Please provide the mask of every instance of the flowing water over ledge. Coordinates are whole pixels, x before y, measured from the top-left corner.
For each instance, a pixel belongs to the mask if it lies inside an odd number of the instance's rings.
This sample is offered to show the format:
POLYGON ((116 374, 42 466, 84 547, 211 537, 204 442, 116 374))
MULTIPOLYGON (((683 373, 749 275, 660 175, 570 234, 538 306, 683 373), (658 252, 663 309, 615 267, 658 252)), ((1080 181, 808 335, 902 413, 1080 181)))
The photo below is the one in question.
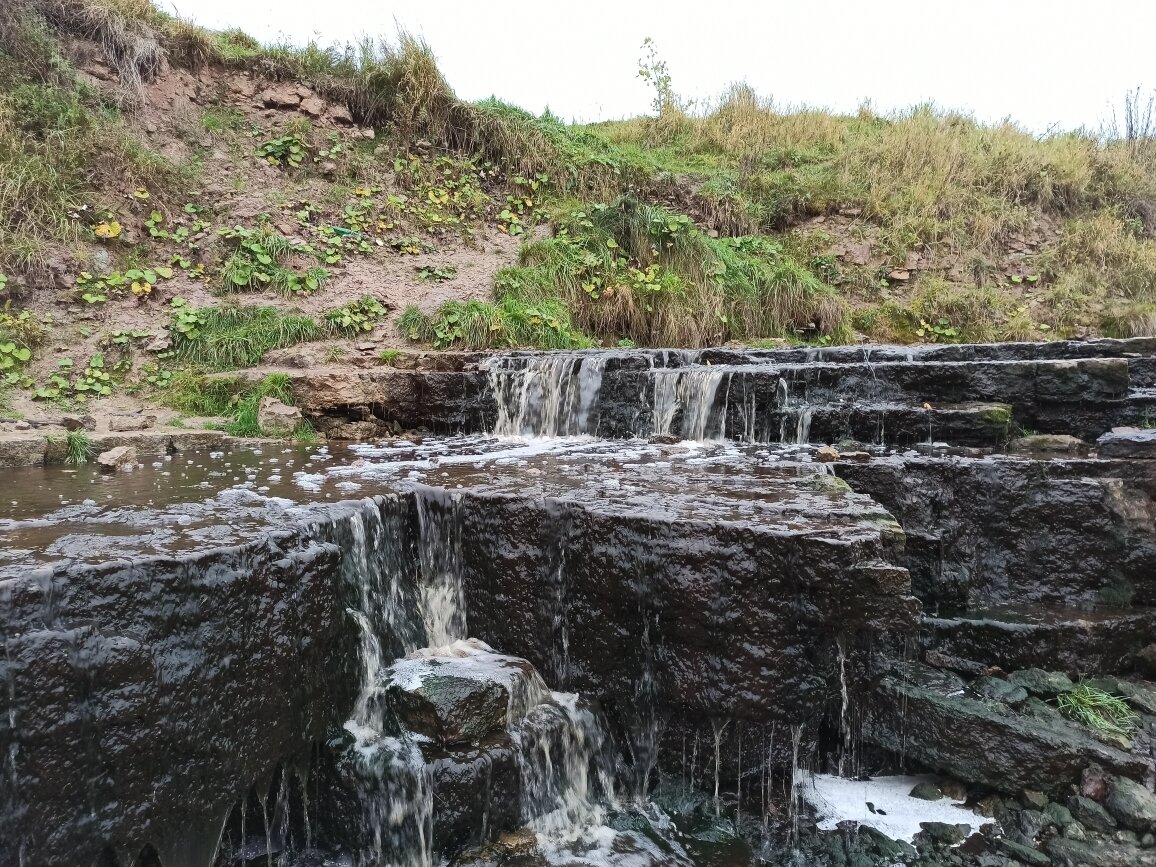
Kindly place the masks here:
POLYGON ((1090 763, 1138 781, 1151 776, 1156 694, 1135 677, 1139 651, 1156 630, 1156 474, 1139 436, 1136 457, 998 454, 1014 420, 1091 437, 1152 404, 1153 346, 1102 344, 896 350, 513 353, 444 373, 389 372, 379 406, 356 412, 422 411, 495 432, 304 449, 266 443, 171 455, 110 476, 88 467, 12 471, 0 515, 0 756, 0 867, 46 864, 160 865, 608 865, 909 864, 917 854, 869 830, 908 839, 921 820, 991 826, 963 851, 926 831, 915 837, 927 864, 978 863, 1010 840, 1082 864, 1052 830, 1025 838, 1019 809, 987 819, 941 801, 930 807, 878 772, 940 770, 973 785, 968 802, 1031 787, 1059 800, 1090 763), (1126 743, 1098 740, 1050 708, 1038 668, 1132 676, 1111 681, 1141 713, 1142 730, 1126 743), (851 438, 834 461, 811 444, 851 438), (1031 687, 1018 698, 997 671, 1031 687))

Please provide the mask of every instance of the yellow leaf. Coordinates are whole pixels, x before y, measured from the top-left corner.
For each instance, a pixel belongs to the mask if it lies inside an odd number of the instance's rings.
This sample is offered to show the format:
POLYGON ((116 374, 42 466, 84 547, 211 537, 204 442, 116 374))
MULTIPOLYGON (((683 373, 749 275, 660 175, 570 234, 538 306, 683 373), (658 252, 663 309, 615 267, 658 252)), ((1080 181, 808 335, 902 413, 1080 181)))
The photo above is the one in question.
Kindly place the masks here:
POLYGON ((150 294, 153 288, 152 284, 146 281, 134 281, 131 286, 131 293, 139 297, 150 294))
POLYGON ((132 196, 138 200, 144 201, 150 199, 150 194, 144 187, 139 187, 133 192, 132 196))
POLYGON ((110 239, 114 239, 120 236, 122 232, 122 228, 118 221, 111 221, 109 222, 103 222, 94 227, 94 234, 99 238, 110 239))

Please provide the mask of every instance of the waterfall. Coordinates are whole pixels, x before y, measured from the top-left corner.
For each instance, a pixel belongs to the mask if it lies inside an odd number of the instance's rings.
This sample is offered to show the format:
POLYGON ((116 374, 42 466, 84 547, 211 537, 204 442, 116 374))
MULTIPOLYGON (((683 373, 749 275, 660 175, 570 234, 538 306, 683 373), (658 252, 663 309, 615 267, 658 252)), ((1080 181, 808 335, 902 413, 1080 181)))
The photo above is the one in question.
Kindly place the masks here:
POLYGON ((413 643, 419 631, 415 599, 406 593, 409 562, 398 546, 403 534, 401 509, 384 511, 392 520, 387 534, 382 511, 373 500, 367 506, 349 519, 342 564, 343 578, 358 588, 357 607, 348 610, 359 629, 360 687, 351 718, 344 725, 354 739, 352 757, 362 804, 368 863, 380 863, 387 859, 401 867, 432 867, 432 785, 420 749, 411 737, 387 735, 389 724, 383 670, 386 657, 385 643, 389 642, 391 659, 398 646, 392 642, 413 643))
POLYGON ((467 637, 466 610, 462 581, 460 496, 441 489, 420 486, 414 492, 419 528, 418 555, 421 578, 421 608, 428 647, 442 647, 467 637))
POLYGON ((562 436, 595 434, 597 426, 597 402, 607 359, 606 355, 552 354, 525 359, 523 367, 509 368, 505 359, 494 359, 488 369, 489 387, 497 402, 498 412, 494 433, 503 436, 562 436))
POLYGON ((729 385, 731 371, 710 365, 704 367, 655 369, 652 373, 653 381, 653 433, 659 435, 674 435, 676 416, 680 421, 677 433, 683 439, 701 441, 723 439, 726 435, 726 399, 722 400, 722 407, 716 411, 715 407, 720 387, 725 380, 729 385))

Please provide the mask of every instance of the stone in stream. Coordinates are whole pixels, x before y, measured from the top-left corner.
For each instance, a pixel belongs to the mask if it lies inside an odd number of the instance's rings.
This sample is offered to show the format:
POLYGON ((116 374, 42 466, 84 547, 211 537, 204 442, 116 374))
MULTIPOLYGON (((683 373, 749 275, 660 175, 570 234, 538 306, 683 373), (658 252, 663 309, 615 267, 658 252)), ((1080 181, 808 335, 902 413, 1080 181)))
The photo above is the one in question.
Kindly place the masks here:
POLYGON ((132 446, 118 446, 100 453, 95 460, 102 470, 115 471, 132 465, 137 462, 137 450, 132 446))

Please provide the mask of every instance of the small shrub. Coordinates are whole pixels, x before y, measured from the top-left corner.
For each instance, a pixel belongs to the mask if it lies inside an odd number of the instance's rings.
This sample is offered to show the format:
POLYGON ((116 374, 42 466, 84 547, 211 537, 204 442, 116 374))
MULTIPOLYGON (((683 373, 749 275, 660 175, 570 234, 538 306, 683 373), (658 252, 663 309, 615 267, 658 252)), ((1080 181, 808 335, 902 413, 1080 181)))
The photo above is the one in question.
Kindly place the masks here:
POLYGON ((287 166, 291 168, 300 168, 301 164, 307 159, 309 147, 298 135, 285 135, 263 143, 257 150, 257 155, 265 160, 269 165, 278 166, 287 166))

